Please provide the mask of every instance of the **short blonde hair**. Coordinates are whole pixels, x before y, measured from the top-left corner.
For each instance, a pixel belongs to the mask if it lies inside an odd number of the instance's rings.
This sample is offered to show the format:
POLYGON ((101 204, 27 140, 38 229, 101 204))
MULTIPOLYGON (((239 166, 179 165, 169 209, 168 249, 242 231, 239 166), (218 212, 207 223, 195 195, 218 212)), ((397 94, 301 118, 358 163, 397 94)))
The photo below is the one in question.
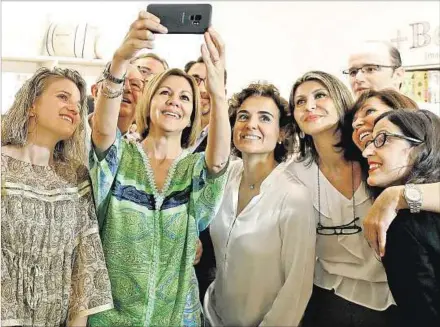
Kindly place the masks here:
POLYGON ((56 67, 52 69, 43 67, 37 70, 33 76, 25 82, 16 94, 14 102, 2 121, 1 146, 10 145, 23 147, 27 143, 29 124, 29 113, 36 100, 42 95, 52 81, 58 79, 67 79, 71 81, 78 87, 80 94, 80 123, 72 136, 67 140, 59 141, 55 146, 53 158, 56 161, 66 162, 70 160, 78 161, 84 164, 86 157, 85 136, 85 125, 87 113, 87 99, 86 82, 77 71, 69 69, 63 69, 56 67))
POLYGON ((147 136, 150 123, 150 111, 152 98, 165 79, 171 76, 179 76, 185 78, 190 84, 193 94, 193 110, 191 114, 191 125, 182 131, 182 139, 181 141, 182 147, 193 146, 201 132, 201 119, 200 98, 200 94, 196 80, 194 78, 178 68, 173 68, 156 75, 145 85, 143 93, 136 106, 136 124, 138 128, 138 132, 143 139, 147 136))

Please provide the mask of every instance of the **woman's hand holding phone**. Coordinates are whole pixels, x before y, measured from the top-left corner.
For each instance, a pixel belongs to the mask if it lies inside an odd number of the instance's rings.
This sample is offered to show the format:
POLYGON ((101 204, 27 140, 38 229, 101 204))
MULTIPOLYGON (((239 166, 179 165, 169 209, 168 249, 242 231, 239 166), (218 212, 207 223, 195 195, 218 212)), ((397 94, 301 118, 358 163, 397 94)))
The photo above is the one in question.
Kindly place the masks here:
POLYGON ((218 100, 223 101, 226 95, 225 90, 224 76, 225 68, 225 45, 218 32, 216 32, 211 26, 204 35, 205 43, 201 48, 202 57, 207 69, 207 82, 206 87, 213 101, 218 100))
POLYGON ((129 30, 120 46, 114 54, 113 61, 120 62, 128 62, 135 57, 139 50, 146 48, 150 49, 154 49, 154 41, 155 37, 154 33, 167 34, 167 28, 160 24, 160 19, 152 14, 143 10, 139 12, 138 17, 131 25, 129 30))

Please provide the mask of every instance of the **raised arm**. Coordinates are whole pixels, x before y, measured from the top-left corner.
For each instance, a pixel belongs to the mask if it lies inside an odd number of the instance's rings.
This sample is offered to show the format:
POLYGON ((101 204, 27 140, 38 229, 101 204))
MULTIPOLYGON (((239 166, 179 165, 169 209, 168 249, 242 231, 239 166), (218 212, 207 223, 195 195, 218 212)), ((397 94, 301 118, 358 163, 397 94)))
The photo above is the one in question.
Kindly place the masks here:
POLYGON ((145 11, 141 11, 136 19, 132 24, 120 47, 115 52, 108 71, 108 76, 101 84, 101 89, 98 95, 94 113, 92 133, 92 138, 95 148, 98 153, 103 153, 115 142, 119 112, 125 83, 124 78, 131 59, 134 58, 138 51, 144 48, 153 49, 154 32, 166 33, 167 29, 160 24, 159 18, 145 11))
POLYGON ((210 113, 210 121, 206 152, 205 152, 208 171, 212 174, 216 174, 223 170, 227 163, 230 154, 231 130, 228 113, 228 107, 226 99, 224 82, 225 60, 225 48, 224 43, 219 34, 214 29, 210 28, 205 34, 205 39, 206 45, 202 45, 202 56, 207 69, 207 89, 210 94, 213 108, 210 113))
MULTIPOLYGON (((386 234, 389 227, 396 216, 399 210, 409 208, 404 196, 404 185, 388 187, 375 200, 363 222, 364 228, 364 234, 371 247, 381 256, 385 255, 386 234)), ((429 184, 419 184, 417 185, 422 194, 422 204, 420 210, 440 213, 440 183, 433 183, 429 184)))

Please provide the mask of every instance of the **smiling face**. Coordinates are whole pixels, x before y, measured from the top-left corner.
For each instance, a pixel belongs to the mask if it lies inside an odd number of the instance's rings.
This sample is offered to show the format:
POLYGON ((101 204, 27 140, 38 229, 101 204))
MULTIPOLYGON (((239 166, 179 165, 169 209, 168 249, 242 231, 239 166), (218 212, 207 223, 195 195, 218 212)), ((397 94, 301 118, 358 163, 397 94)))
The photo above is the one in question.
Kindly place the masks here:
POLYGON ((374 125, 375 119, 379 117, 383 113, 394 109, 388 106, 376 97, 372 97, 367 99, 364 105, 358 110, 354 116, 353 122, 352 124, 353 128, 353 132, 352 137, 353 141, 359 149, 363 150, 367 141, 371 140, 372 133, 374 125))
POLYGON ((330 96, 328 91, 320 82, 314 81, 306 81, 297 87, 293 98, 294 104, 294 117, 299 127, 304 133, 312 136, 312 137, 326 131, 333 130, 336 128, 339 120, 339 116, 335 106, 334 102, 330 96))
MULTIPOLYGON (((36 124, 37 132, 39 136, 48 135, 57 142, 61 140, 66 140, 70 138, 78 127, 81 121, 80 110, 81 105, 80 100, 80 92, 77 86, 71 80, 63 78, 52 78, 47 81, 47 84, 42 94, 36 100, 30 111, 29 115, 31 119, 31 123, 36 124)), ((28 130, 33 131, 32 126, 28 130)))
POLYGON ((131 117, 134 119, 135 114, 135 110, 138 100, 142 93, 144 85, 143 78, 139 70, 132 65, 130 65, 127 71, 126 79, 125 80, 124 91, 119 113, 119 118, 126 117, 131 117))
POLYGON ((280 116, 279 110, 275 102, 272 98, 259 96, 250 96, 245 100, 237 111, 235 124, 233 130, 233 141, 236 148, 243 154, 264 154, 273 153, 277 143, 281 139, 279 126, 280 116))
MULTIPOLYGON (((369 174, 367 182, 370 186, 386 187, 394 185, 401 185, 411 169, 410 155, 412 148, 411 144, 407 141, 398 137, 388 136, 384 145, 378 148, 372 143, 367 146, 363 152, 363 156, 368 159, 369 169, 369 174)), ((374 126, 373 137, 375 137, 381 132, 403 135, 403 134, 399 127, 393 124, 387 119, 383 118, 374 126)))
POLYGON ((171 75, 164 79, 154 94, 151 100, 150 115, 150 129, 158 128, 166 132, 180 132, 191 123, 191 116, 193 109, 193 94, 191 86, 185 77, 171 75))

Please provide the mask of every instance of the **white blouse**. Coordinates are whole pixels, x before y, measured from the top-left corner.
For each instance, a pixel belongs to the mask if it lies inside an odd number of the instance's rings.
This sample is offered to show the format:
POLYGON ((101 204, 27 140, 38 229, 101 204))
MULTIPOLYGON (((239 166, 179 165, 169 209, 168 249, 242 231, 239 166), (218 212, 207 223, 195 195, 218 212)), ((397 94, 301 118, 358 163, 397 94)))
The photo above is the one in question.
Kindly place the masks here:
MULTIPOLYGON (((315 269, 314 284, 328 290, 334 289, 336 294, 349 301, 372 309, 381 311, 386 309, 391 305, 395 303, 389 288, 385 271, 381 262, 377 260, 374 251, 369 245, 362 232, 353 235, 327 236, 317 234, 316 254, 317 258, 315 269)), ((346 199, 320 172, 319 176, 320 190, 321 225, 327 226, 347 224, 353 220, 353 199, 346 199)), ((299 178, 313 194, 313 200, 316 222, 319 222, 318 183, 318 167, 314 162, 309 168, 302 162, 292 162, 288 164, 287 170, 299 178)), ((355 216, 361 218, 355 223, 362 228, 362 222, 372 203, 365 186, 364 181, 354 193, 355 203, 355 216)))
POLYGON ((215 218, 211 224, 210 230, 215 252, 217 267, 216 279, 210 286, 204 299, 205 315, 213 326, 298 326, 312 292, 316 237, 312 202, 308 190, 287 171, 285 164, 280 164, 261 184, 259 195, 255 196, 237 217, 238 192, 243 170, 242 160, 230 162, 228 180, 222 204, 215 218))

